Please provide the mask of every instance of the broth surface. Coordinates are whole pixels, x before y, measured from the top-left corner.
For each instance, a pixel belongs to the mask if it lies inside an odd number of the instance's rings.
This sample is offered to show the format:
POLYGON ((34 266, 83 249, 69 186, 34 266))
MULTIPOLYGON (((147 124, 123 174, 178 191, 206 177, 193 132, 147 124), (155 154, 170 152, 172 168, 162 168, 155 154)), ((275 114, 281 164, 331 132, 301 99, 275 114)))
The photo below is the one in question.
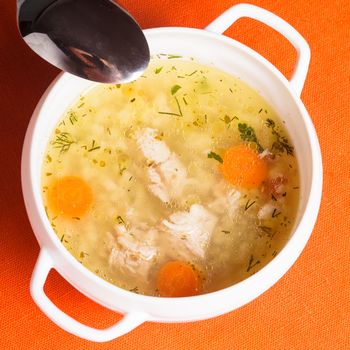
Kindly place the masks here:
POLYGON ((293 147, 281 120, 259 94, 240 80, 214 68, 165 56, 153 60, 144 75, 135 82, 123 85, 98 85, 79 98, 67 111, 57 125, 48 144, 42 171, 42 191, 48 217, 58 237, 73 256, 91 271, 115 285, 137 293, 156 296, 162 293, 157 289, 157 272, 169 261, 180 261, 191 265, 198 274, 201 284, 198 293, 205 293, 225 288, 246 278, 265 266, 285 245, 293 227, 299 200, 299 186, 298 169, 293 147), (242 157, 242 164, 230 166, 237 155, 242 157), (244 167, 247 157, 257 158, 244 167), (246 172, 252 173, 253 179, 247 179, 246 172))

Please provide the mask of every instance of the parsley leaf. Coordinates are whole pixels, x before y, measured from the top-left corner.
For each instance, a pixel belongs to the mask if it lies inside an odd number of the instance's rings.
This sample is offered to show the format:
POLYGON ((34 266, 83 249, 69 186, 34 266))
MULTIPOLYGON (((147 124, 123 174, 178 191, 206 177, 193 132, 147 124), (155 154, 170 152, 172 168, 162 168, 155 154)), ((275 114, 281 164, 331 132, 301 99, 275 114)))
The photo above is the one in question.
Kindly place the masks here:
POLYGON ((239 122, 238 127, 240 134, 241 139, 245 141, 252 142, 256 143, 258 150, 259 153, 263 152, 264 149, 263 148, 257 139, 254 129, 250 126, 249 126, 245 123, 240 123, 239 122))
POLYGON ((155 74, 158 74, 162 71, 163 67, 159 67, 155 69, 155 74))
POLYGON ((209 152, 207 156, 208 158, 212 158, 216 160, 221 163, 223 163, 223 160, 220 155, 217 154, 211 151, 212 152, 209 152))

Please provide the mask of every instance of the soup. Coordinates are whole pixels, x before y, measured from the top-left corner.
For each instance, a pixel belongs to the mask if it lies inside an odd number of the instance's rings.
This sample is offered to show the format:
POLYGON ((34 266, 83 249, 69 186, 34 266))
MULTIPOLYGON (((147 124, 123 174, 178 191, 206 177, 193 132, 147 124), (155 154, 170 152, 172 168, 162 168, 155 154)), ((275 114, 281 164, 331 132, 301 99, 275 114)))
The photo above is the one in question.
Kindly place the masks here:
POLYGON ((286 243, 293 228, 299 199, 298 169, 293 147, 281 119, 259 94, 240 80, 214 68, 164 55, 152 60, 146 73, 135 82, 123 85, 96 85, 77 100, 64 114, 53 132, 48 144, 42 169, 42 191, 47 215, 56 234, 68 251, 87 268, 107 281, 132 292, 153 296, 180 297, 206 293, 230 286, 254 274, 276 256, 286 243))

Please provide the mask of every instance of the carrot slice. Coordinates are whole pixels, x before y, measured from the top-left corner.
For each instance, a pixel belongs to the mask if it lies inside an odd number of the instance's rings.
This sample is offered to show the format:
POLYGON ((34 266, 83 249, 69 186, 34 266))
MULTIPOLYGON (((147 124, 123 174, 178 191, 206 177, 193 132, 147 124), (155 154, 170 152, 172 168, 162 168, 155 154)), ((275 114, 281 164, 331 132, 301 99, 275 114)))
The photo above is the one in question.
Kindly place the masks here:
POLYGON ((240 144, 242 145, 237 145, 230 148, 224 153, 223 159, 223 163, 220 167, 222 174, 227 181, 234 185, 249 189, 254 188, 258 188, 267 177, 267 166, 265 160, 261 159, 255 151, 246 145, 240 144))
POLYGON ((48 189, 48 202, 49 208, 53 210, 56 214, 68 217, 80 217, 87 213, 87 212, 91 206, 93 199, 92 191, 89 185, 84 180, 79 177, 73 176, 66 176, 55 181, 48 189))
POLYGON ((201 281, 199 275, 195 269, 189 264, 184 262, 178 261, 171 261, 162 266, 158 273, 157 280, 157 288, 161 297, 180 297, 193 296, 198 294, 201 288, 201 281))

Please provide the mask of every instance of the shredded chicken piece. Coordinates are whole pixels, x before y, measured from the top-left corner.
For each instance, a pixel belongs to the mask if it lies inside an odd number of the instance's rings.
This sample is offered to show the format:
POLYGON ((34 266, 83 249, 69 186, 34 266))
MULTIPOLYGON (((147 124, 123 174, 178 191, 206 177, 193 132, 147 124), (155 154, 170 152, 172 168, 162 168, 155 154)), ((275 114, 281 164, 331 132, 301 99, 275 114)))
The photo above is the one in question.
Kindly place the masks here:
POLYGON ((190 208, 189 212, 176 212, 169 216, 169 220, 163 220, 162 224, 166 227, 168 232, 183 243, 193 254, 201 258, 204 258, 206 249, 214 229, 217 222, 217 217, 201 205, 197 204, 193 204, 190 208))
POLYGON ((271 153, 269 149, 266 149, 257 156, 261 159, 267 158, 265 159, 272 159, 274 158, 274 154, 272 152, 271 153))
POLYGON ((157 132, 155 129, 145 128, 137 134, 137 142, 142 152, 147 159, 153 162, 153 164, 148 170, 148 176, 150 181, 149 190, 163 202, 168 202, 172 199, 176 199, 180 197, 186 183, 187 173, 186 169, 178 158, 176 154, 171 152, 165 142, 157 139, 157 132))
POLYGON ((145 157, 157 164, 164 162, 170 157, 171 153, 166 143, 162 141, 157 139, 158 134, 157 130, 150 128, 146 128, 137 133, 137 142, 145 157))
POLYGON ((270 203, 266 203, 260 208, 257 214, 258 219, 262 220, 263 219, 268 218, 266 217, 271 216, 274 210, 277 209, 274 205, 270 203))
POLYGON ((147 276, 151 267, 155 260, 158 251, 154 245, 154 238, 158 232, 154 229, 150 229, 147 233, 147 238, 143 241, 135 237, 139 237, 145 231, 139 229, 129 230, 123 225, 117 225, 115 229, 116 234, 111 244, 112 248, 109 258, 109 264, 113 266, 117 266, 122 269, 145 276, 147 276))
POLYGON ((218 214, 223 214, 227 213, 231 218, 233 218, 239 206, 239 200, 242 194, 238 190, 234 189, 227 190, 223 185, 219 183, 217 187, 214 191, 215 200, 208 205, 209 209, 218 214))

